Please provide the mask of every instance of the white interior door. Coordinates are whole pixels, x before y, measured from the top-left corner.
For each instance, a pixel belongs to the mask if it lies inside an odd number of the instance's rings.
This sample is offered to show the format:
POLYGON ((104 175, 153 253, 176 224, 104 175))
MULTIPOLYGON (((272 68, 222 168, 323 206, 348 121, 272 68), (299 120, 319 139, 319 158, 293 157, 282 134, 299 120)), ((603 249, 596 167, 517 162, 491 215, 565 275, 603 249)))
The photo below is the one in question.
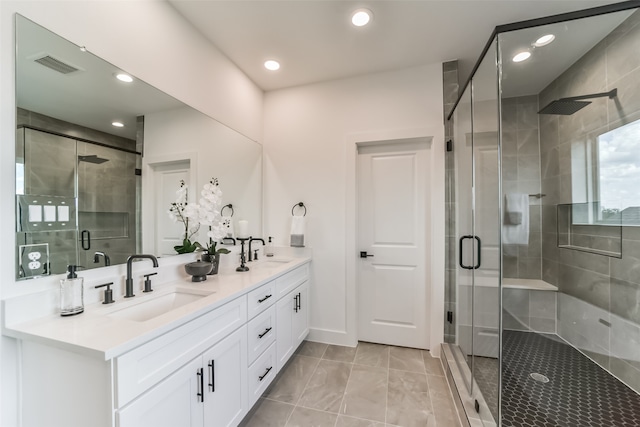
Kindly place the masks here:
POLYGON ((429 341, 429 284, 428 279, 429 259, 428 246, 430 225, 429 194, 430 186, 427 168, 430 152, 428 142, 414 141, 408 142, 391 141, 387 143, 358 147, 358 235, 359 251, 366 251, 368 256, 358 260, 358 314, 359 320, 358 339, 364 341, 427 349, 429 341))
MULTIPOLYGON (((176 193, 182 179, 188 186, 190 183, 190 166, 189 161, 172 163, 154 166, 154 178, 156 198, 155 215, 155 253, 161 255, 175 255, 174 246, 182 244, 184 230, 184 226, 181 222, 175 223, 169 217, 168 212, 170 205, 176 201, 176 193)), ((190 186, 190 191, 194 191, 190 186)))

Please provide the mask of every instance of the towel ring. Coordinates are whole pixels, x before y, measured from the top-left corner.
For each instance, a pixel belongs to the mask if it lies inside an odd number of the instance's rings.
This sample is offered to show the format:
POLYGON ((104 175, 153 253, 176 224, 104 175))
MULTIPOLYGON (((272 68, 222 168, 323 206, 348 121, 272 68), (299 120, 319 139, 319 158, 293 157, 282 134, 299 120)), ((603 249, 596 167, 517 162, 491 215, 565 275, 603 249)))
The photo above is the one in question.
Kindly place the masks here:
POLYGON ((223 206, 220 212, 221 217, 225 208, 230 208, 231 210, 231 217, 233 217, 234 213, 233 207, 232 204, 228 204, 228 205, 223 206))
POLYGON ((303 216, 306 216, 307 211, 306 207, 303 202, 300 202, 296 204, 292 207, 292 216, 296 216, 294 215, 294 211, 296 207, 296 206, 300 207, 304 209, 304 212, 303 216))

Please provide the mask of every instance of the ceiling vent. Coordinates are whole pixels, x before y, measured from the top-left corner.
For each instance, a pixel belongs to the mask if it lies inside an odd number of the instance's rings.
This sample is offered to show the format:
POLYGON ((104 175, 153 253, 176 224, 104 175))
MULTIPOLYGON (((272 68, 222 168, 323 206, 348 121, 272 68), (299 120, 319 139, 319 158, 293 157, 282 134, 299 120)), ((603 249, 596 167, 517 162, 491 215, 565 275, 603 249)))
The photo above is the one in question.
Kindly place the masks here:
POLYGON ((80 69, 53 57, 47 54, 42 55, 33 60, 40 64, 57 72, 64 74, 69 74, 80 70, 80 69))

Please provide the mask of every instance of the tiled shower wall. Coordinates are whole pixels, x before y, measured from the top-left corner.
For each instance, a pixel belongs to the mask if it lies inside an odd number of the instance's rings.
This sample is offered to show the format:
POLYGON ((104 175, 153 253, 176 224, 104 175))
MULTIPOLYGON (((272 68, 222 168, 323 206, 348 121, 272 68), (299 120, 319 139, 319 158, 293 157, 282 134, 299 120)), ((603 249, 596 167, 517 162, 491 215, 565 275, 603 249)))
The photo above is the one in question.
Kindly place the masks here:
POLYGON ((619 89, 617 99, 600 98, 579 112, 568 116, 540 115, 540 136, 542 192, 547 195, 542 201, 542 275, 544 280, 558 286, 558 334, 593 358, 596 362, 636 390, 640 392, 640 226, 626 226, 622 227, 622 257, 618 258, 557 247, 556 209, 558 204, 577 202, 572 195, 572 146, 583 144, 587 140, 595 141, 598 135, 640 118, 640 15, 637 11, 539 94, 539 105, 544 106, 554 99, 619 89))
MULTIPOLYGON (((537 95, 502 99, 502 181, 504 194, 514 193, 537 194, 541 192, 538 111, 537 95)), ((508 278, 533 279, 542 279, 541 198, 529 197, 529 241, 527 245, 512 245, 511 249, 505 245, 502 258, 503 264, 503 277, 508 278)))
MULTIPOLYGON (((446 216, 445 233, 446 237, 445 244, 445 250, 447 251, 445 271, 445 312, 455 312, 456 290, 455 278, 456 270, 455 262, 456 258, 455 253, 456 244, 455 239, 455 173, 453 152, 447 152, 445 156, 445 175, 446 183, 445 190, 446 216)), ((453 121, 448 121, 447 116, 452 110, 459 93, 458 72, 458 61, 443 62, 443 103, 445 122, 445 142, 453 138, 453 121)), ((445 317, 444 341, 448 343, 455 343, 455 316, 450 324, 445 317)))

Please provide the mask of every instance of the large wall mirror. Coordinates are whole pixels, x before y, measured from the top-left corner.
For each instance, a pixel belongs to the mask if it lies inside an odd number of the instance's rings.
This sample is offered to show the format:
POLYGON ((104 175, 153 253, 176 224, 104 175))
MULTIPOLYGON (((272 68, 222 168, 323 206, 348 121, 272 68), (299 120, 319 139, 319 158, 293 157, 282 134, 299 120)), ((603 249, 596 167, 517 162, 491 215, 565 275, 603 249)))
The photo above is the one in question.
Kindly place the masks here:
MULTIPOLYGON (((225 214, 233 213, 232 222, 242 219, 249 221, 251 235, 261 234, 262 202, 262 152, 261 145, 132 76, 130 82, 118 80, 118 75, 124 71, 20 15, 16 15, 16 92, 17 114, 16 147, 16 277, 22 279, 64 273, 69 263, 91 268, 104 267, 107 259, 111 265, 124 263, 129 255, 145 251, 161 256, 176 254, 172 247, 181 243, 184 226, 171 221, 167 213, 182 179, 189 185, 189 202, 197 202, 202 188, 211 178, 217 178, 223 193, 223 203, 233 205, 225 214)), ((206 241, 204 228, 193 240, 206 241)))

